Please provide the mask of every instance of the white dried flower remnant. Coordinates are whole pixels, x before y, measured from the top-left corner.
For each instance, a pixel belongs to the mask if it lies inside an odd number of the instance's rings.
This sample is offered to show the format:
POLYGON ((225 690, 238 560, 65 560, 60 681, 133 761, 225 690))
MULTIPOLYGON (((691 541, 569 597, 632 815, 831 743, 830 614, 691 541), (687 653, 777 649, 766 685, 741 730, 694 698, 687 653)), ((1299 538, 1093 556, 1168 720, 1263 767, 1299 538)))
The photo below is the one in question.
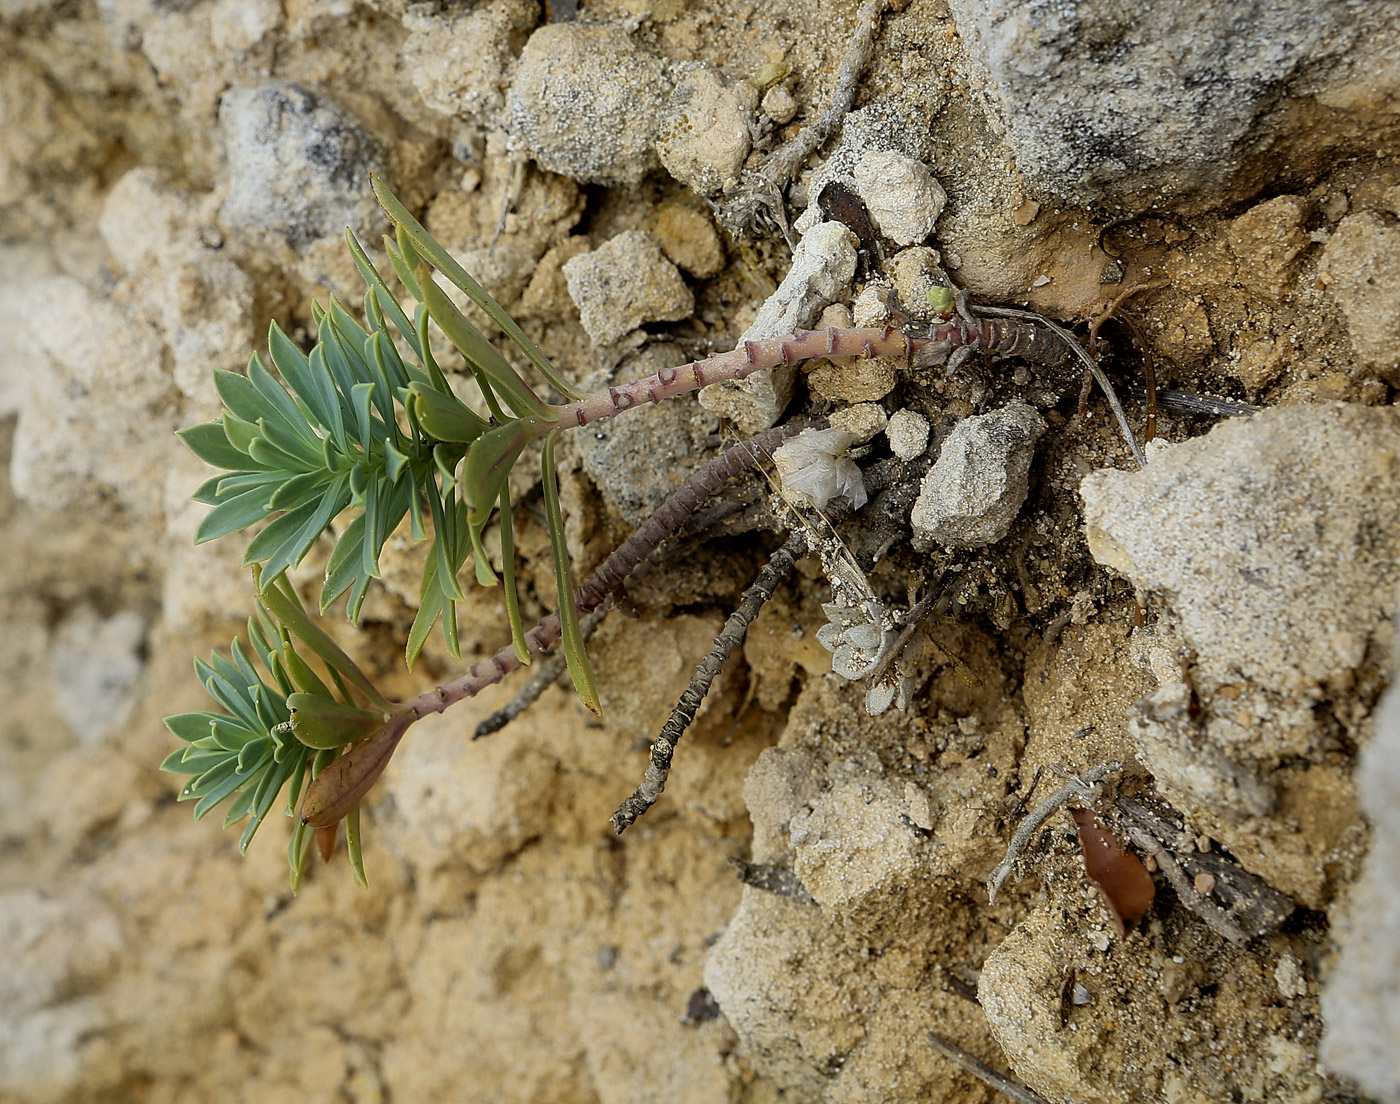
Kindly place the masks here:
POLYGON ((834 498, 846 495, 857 509, 868 500, 859 468, 845 455, 852 442, 852 436, 844 430, 831 428, 823 430, 804 430, 775 452, 774 457, 784 496, 797 503, 822 509, 834 498))

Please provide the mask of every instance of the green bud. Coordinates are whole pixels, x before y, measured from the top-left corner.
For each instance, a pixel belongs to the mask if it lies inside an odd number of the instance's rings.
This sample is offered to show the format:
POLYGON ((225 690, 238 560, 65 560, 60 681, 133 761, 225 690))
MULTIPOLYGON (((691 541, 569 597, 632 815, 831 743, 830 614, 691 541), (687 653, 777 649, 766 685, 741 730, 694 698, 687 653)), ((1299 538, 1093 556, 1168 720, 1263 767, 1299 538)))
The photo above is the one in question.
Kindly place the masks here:
POLYGON ((297 692, 287 697, 287 705, 291 713, 290 727, 297 739, 307 747, 318 749, 332 749, 366 737, 383 725, 386 715, 380 711, 358 708, 320 694, 297 692))
POLYGON ((956 307, 956 297, 951 289, 938 285, 933 285, 927 291, 926 298, 935 311, 944 315, 949 315, 953 313, 956 307))

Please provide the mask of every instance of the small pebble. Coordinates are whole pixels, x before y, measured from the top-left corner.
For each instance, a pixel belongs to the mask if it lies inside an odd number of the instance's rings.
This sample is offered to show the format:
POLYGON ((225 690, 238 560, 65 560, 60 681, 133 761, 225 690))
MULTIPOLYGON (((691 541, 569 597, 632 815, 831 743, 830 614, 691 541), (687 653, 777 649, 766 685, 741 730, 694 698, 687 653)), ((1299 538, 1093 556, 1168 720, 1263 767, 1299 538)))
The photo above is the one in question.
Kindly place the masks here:
POLYGON ((1072 1003, 1077 1006, 1081 1006, 1089 1004, 1092 1000, 1092 996, 1089 990, 1081 983, 1077 983, 1073 986, 1071 998, 1072 1003))
POLYGON ((1208 873, 1202 873, 1195 876, 1193 883, 1196 892, 1203 896, 1208 896, 1214 890, 1216 883, 1216 878, 1212 875, 1208 873))
POLYGON ((894 413, 890 418, 885 430, 893 453, 902 460, 910 460, 922 454, 927 447, 930 431, 928 420, 912 410, 903 409, 894 413))

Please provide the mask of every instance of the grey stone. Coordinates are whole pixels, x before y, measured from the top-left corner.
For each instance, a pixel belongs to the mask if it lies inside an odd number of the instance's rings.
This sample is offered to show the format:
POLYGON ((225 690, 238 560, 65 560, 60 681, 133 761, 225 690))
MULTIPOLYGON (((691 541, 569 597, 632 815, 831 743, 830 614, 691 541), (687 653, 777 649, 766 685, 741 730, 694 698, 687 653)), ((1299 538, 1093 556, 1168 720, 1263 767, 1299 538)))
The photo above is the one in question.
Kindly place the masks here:
POLYGON ((931 427, 925 417, 912 410, 902 409, 891 415, 886 431, 892 452, 901 459, 909 460, 923 454, 927 446, 931 427))
POLYGON ((1321 5, 1304 0, 1265 3, 1254 0, 1146 5, 1128 0, 950 0, 954 17, 1003 114, 1018 165, 1035 184, 1076 202, 1092 203, 1109 197, 1143 207, 1167 197, 1226 185, 1260 137, 1259 119, 1284 92, 1287 81, 1303 72, 1319 72, 1358 40, 1364 20, 1385 21, 1384 5, 1348 2, 1321 5))
POLYGON ((1400 1067, 1394 1050, 1400 1037, 1400 688, 1392 686, 1377 713, 1373 740, 1361 755, 1357 771, 1362 808, 1371 820, 1374 835, 1362 878, 1353 889, 1334 933, 1342 949, 1321 999, 1326 1028, 1321 1048, 1322 1060, 1332 1069, 1353 1079, 1369 1094, 1385 1104, 1400 1104, 1400 1067))
POLYGON ((229 171, 229 189, 220 213, 226 226, 280 240, 298 252, 319 239, 340 238, 348 225, 364 240, 382 222, 369 187, 370 172, 383 172, 384 164, 379 146, 351 115, 326 97, 294 83, 272 82, 253 88, 232 89, 225 95, 218 111, 229 171))
POLYGON ((541 167, 579 181, 613 185, 634 185, 658 165, 654 148, 657 122, 672 89, 663 60, 638 48, 624 30, 617 26, 558 23, 543 26, 531 36, 521 55, 519 69, 507 99, 507 114, 516 134, 541 167))
POLYGON ((996 411, 963 420, 944 440, 937 461, 925 477, 911 516, 916 548, 924 551, 935 545, 957 548, 974 548, 994 543, 1007 534, 1029 490, 1028 472, 1035 445, 1046 425, 1034 408, 1022 402, 1014 402, 996 411))
MULTIPOLYGON (((765 301, 754 320, 736 344, 736 348, 747 341, 791 334, 798 329, 809 328, 825 306, 846 294, 854 277, 857 258, 855 236, 841 223, 827 222, 814 226, 804 234, 792 259, 790 270, 776 291, 765 301)), ((708 409, 732 419, 744 434, 756 433, 773 425, 791 398, 795 366, 784 366, 767 371, 757 372, 732 387, 717 383, 700 391, 700 402, 708 409)))
POLYGON ((608 345, 646 321, 674 321, 688 316, 693 308, 693 296, 675 265, 664 256, 654 238, 633 229, 611 239, 597 250, 574 257, 562 266, 571 298, 579 310, 582 323, 594 344, 608 345))

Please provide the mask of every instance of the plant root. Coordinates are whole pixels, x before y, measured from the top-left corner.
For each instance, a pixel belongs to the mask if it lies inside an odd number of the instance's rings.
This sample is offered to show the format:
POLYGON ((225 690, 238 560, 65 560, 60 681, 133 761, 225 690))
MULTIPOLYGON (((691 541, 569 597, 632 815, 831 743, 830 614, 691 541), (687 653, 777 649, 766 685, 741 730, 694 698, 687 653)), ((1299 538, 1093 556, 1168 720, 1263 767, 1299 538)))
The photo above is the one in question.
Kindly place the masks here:
POLYGON ((1027 816, 1013 836, 1004 859, 992 872, 988 881, 989 903, 994 905, 999 891, 1009 874, 1013 865, 1036 832, 1053 813, 1074 798, 1088 795, 1093 785, 1109 774, 1122 770, 1122 762, 1110 761, 1093 768, 1072 779, 1057 789, 1027 816))

